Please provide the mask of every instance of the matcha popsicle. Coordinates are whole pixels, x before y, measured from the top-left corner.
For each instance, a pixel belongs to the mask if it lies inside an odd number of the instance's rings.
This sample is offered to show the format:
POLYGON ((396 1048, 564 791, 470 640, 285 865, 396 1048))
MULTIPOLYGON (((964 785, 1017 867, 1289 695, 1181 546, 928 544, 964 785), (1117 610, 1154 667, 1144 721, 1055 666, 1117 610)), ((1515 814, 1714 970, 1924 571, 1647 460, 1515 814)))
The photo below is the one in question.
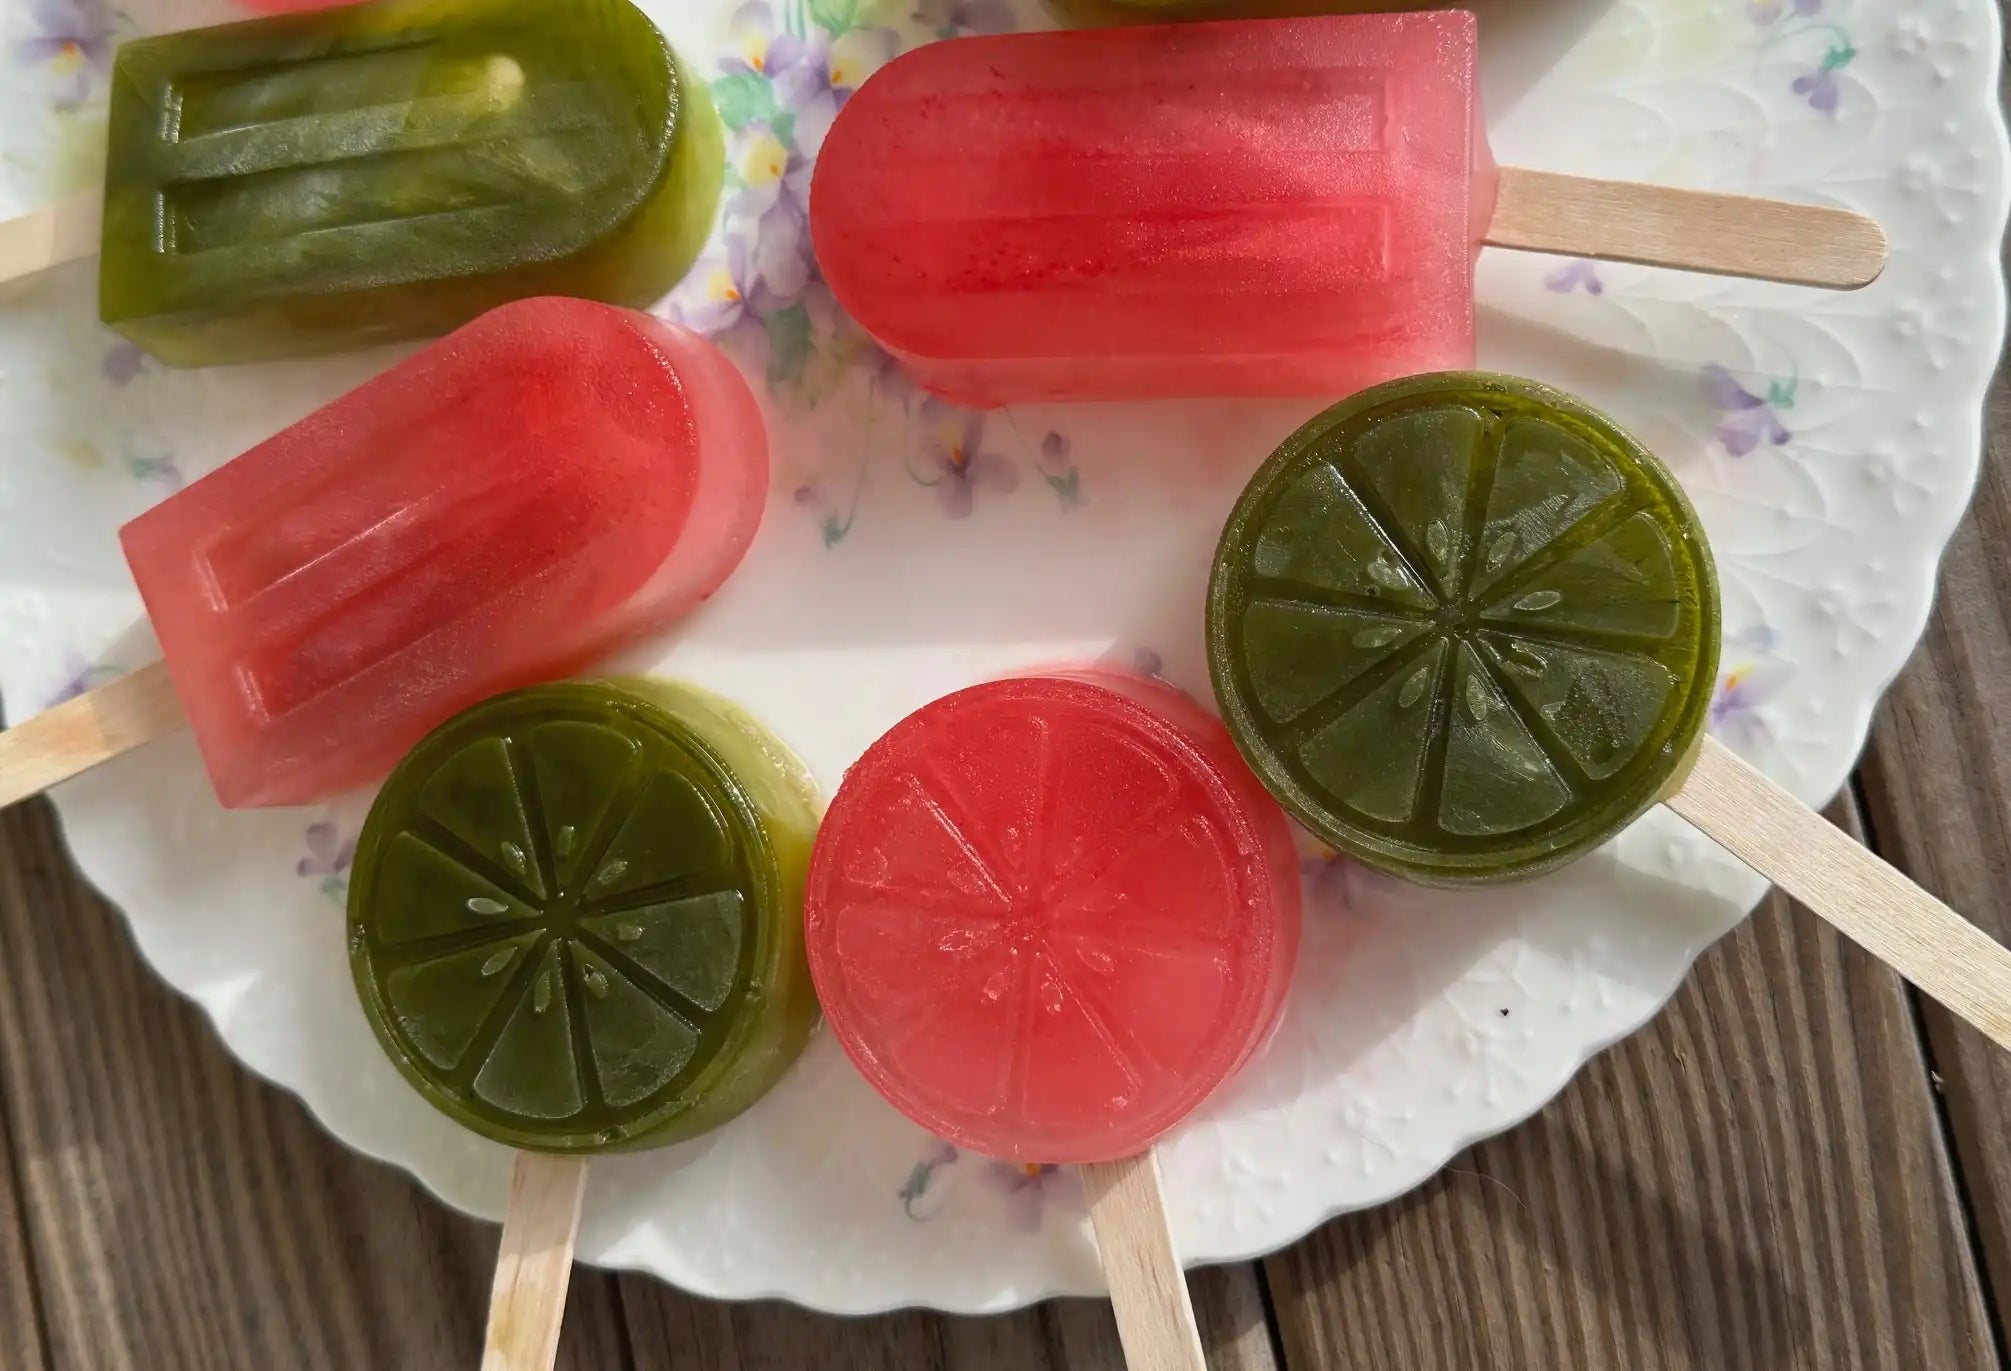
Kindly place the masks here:
POLYGON ((366 1017, 398 1070, 437 1109, 481 1135, 519 1149, 493 1291, 485 1365, 549 1367, 558 1339, 589 1155, 659 1146, 695 1137, 734 1118, 767 1093, 801 1052, 817 1014, 803 943, 802 898, 818 807, 814 786, 785 746, 734 705, 686 685, 626 678, 545 685, 495 697, 457 716, 426 737, 385 783, 360 836, 349 901, 350 963, 366 1017))
POLYGON ((1211 676, 1230 733, 1262 782, 1315 835, 1359 862, 1423 884, 1474 885, 1538 875, 1587 854, 1661 801, 1997 1041, 2011 1048, 2011 954, 1705 733, 1719 657, 1719 592, 1706 534, 1672 474, 1634 438, 1583 402, 1532 381, 1450 372, 1386 383, 1328 409, 1286 440, 1250 483, 1225 526, 1208 592, 1206 618, 1211 676))
MULTIPOLYGON (((164 362, 192 366, 321 352, 446 331, 512 298, 558 293, 640 307, 663 295, 695 261, 711 223, 720 187, 724 137, 702 82, 691 79, 655 25, 626 0, 380 0, 138 39, 119 48, 112 78, 99 281, 101 318, 164 362)), ((0 276, 20 273, 94 244, 89 204, 71 204, 0 227, 0 276)))

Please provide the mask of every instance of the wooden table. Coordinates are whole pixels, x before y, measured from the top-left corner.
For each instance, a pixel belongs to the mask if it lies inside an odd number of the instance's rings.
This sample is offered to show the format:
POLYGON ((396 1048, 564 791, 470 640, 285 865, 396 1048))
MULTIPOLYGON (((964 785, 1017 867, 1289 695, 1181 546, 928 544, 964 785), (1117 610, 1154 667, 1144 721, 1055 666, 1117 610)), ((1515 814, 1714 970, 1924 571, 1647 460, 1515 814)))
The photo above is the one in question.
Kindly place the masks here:
MULTIPOLYGON (((1195 1298, 1214 1365, 1227 1371, 1699 1371, 2006 1367, 2002 1311, 2011 1297, 2011 1062, 1793 905, 1777 897, 1710 953, 1650 1028, 1597 1060, 1534 1122, 1466 1153, 1423 1189, 1387 1208, 1336 1221, 1272 1259, 1198 1273, 1195 1298)), ((144 970, 118 917, 74 875, 45 802, 0 815, 0 1371, 474 1367, 497 1230, 447 1212, 400 1173, 354 1156, 321 1134, 296 1100, 233 1065, 200 1014, 144 970)), ((2011 935, 2011 380, 1999 373, 1983 485, 1947 556, 1939 605, 1920 652, 1878 712, 1867 756, 1832 817, 2007 942, 2011 935)), ((1075 1300, 981 1321, 914 1312, 848 1322, 776 1304, 723 1305, 692 1298, 646 1277, 577 1274, 560 1366, 596 1370, 1102 1371, 1122 1365, 1107 1305, 1075 1300)))

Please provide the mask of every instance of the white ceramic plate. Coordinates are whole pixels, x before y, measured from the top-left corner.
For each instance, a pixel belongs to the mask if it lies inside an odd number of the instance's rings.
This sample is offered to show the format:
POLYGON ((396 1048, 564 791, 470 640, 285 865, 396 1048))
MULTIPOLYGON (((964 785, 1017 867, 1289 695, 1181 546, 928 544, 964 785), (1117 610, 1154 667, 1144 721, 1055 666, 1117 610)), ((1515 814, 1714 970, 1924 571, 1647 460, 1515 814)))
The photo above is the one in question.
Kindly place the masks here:
MULTIPOLYGON (((1728 642, 1714 728, 1808 800, 1825 799, 1847 775, 1875 700, 1924 627, 1938 554, 1965 504, 1979 463, 1979 405, 2002 335, 2006 151, 1996 103, 1998 20, 1995 0, 1494 0, 1482 22, 1491 126, 1504 162, 1846 204, 1881 217, 1895 246, 1886 279, 1860 295, 1838 295, 1489 252, 1481 268, 1482 363, 1579 390, 1664 454, 1704 514, 1722 569, 1728 642)), ((747 567, 689 629, 643 662, 741 698, 796 745, 828 788, 870 739, 931 697, 1018 665, 1108 653, 1202 689, 1200 597, 1215 532, 1244 474, 1316 405, 1199 404, 954 413, 914 396, 839 317, 806 265, 802 213, 809 162, 839 98, 898 47, 971 27, 1039 24, 1033 0, 656 0, 646 6, 716 87, 732 123, 736 179, 710 264, 665 306, 721 334, 771 402, 778 494, 747 567), (717 289, 730 276, 753 313, 717 289)), ((1664 813, 1557 878, 1494 893, 1415 892, 1309 856, 1309 944, 1285 1025, 1261 1060, 1163 1147, 1179 1245, 1196 1262, 1254 1255, 1419 1183, 1466 1144, 1519 1121, 1666 1001, 1694 956, 1756 902, 1760 881, 1664 813)), ((586 1260, 645 1269, 708 1296, 778 1296, 841 1312, 914 1304, 989 1311, 1101 1286, 1073 1179, 959 1155, 896 1116, 824 1038, 753 1113, 708 1140, 595 1165, 580 1246, 586 1260)), ((498 1215, 509 1157, 431 1112, 379 1054, 350 989, 340 932, 347 856, 368 796, 309 811, 221 812, 184 736, 74 783, 57 797, 79 865, 125 912, 159 973, 206 1008, 235 1054, 302 1097, 337 1137, 410 1170, 456 1207, 498 1215)), ((114 535, 121 521, 389 363, 397 353, 189 373, 160 369, 96 325, 90 267, 60 270, 0 299, 0 682, 16 719, 153 655, 114 535)), ((109 45, 123 34, 223 17, 219 0, 0 0, 0 213, 22 210, 96 176, 109 45)))

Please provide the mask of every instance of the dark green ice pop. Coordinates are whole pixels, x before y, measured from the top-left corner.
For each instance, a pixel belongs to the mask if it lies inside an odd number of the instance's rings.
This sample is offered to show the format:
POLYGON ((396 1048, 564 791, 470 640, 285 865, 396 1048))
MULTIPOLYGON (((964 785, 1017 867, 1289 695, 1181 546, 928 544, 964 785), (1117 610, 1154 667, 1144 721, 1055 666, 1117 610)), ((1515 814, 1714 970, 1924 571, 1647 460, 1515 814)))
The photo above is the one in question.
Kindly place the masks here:
POLYGON ((352 872, 349 931, 352 968, 367 1017, 398 1069, 439 1109, 480 1134, 518 1148, 571 1154, 634 1149, 680 1141, 730 1120, 769 1089, 801 1050, 817 1012, 803 947, 803 889, 817 815, 811 781, 782 745, 736 708, 702 692, 661 682, 622 679, 538 686, 491 699, 440 726, 391 775, 366 821, 352 872))
POLYGON ((1207 622, 1211 675, 1230 731, 1264 784, 1322 840, 1373 866, 1422 883, 1459 884, 1528 876, 1556 867, 1605 841, 1665 795, 1702 738, 1719 658, 1719 603, 1710 552, 1693 510, 1665 467, 1614 423, 1571 397, 1528 381, 1450 372, 1377 386, 1319 415, 1283 444, 1241 496, 1224 532, 1210 586, 1207 622))
POLYGON ((570 295, 639 308, 657 299, 690 269, 710 228, 722 181, 723 135, 702 83, 690 79, 659 30, 626 0, 378 0, 372 3, 143 38, 119 49, 112 85, 100 295, 102 319, 165 362, 190 366, 321 352, 447 331, 506 301, 533 295, 570 295))

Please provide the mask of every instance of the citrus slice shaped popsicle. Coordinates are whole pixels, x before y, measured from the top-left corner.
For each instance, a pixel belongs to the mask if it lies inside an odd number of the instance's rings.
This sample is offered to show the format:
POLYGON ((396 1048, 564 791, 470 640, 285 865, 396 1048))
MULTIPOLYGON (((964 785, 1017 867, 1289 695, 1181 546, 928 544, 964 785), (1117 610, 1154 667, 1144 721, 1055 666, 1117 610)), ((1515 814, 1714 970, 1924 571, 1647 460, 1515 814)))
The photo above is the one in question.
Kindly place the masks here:
POLYGON ((801 943, 800 900, 816 815, 808 779, 780 743, 723 701, 663 682, 627 681, 545 685, 493 698, 440 726, 395 770, 373 808, 359 841, 350 896, 351 967, 369 1020, 398 1069, 438 1108, 474 1131, 519 1148, 575 1154, 667 1144, 717 1126, 753 1104, 798 1054, 816 1013, 801 943))
POLYGON ((1248 761, 1278 798, 1322 838, 1369 864, 1424 883, 1460 883, 1529 875, 1560 865, 1608 838, 1661 798, 1700 739, 1716 675, 1719 602, 1709 550, 1686 498, 1662 464, 1603 416, 1553 389, 1500 377, 1446 372, 1375 387, 1321 414, 1286 441, 1241 496, 1222 538, 1207 602, 1210 667, 1226 721, 1248 761))
POLYGON ((1296 859, 1285 819, 1242 764, 1219 724, 1169 686, 1088 672, 991 682, 934 702, 896 726, 848 772, 817 840, 805 910, 812 971, 832 1030, 874 1086, 899 1109, 941 1136, 989 1156, 1040 1162, 1097 1162, 1136 1155, 1192 1110, 1252 1055, 1275 1020, 1296 954, 1300 906, 1296 859))

